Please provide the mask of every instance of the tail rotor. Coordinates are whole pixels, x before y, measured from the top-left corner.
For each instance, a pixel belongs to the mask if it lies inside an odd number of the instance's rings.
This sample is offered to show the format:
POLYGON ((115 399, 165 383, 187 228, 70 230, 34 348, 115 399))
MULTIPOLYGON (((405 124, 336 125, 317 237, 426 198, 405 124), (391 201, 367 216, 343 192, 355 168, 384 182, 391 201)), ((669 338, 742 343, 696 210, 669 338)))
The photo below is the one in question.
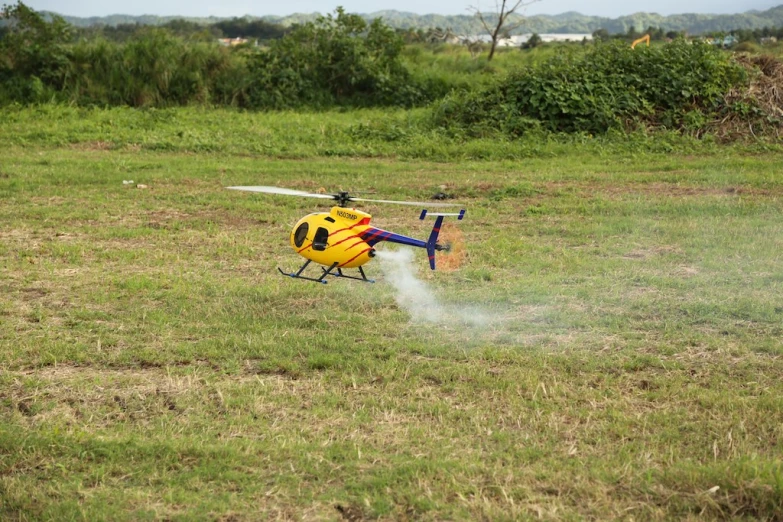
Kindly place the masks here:
POLYGON ((448 252, 450 249, 450 244, 442 245, 437 242, 440 233, 444 218, 448 216, 453 216, 457 217, 457 220, 463 220, 466 211, 463 209, 458 213, 429 213, 425 208, 420 215, 420 219, 423 220, 428 215, 437 217, 429 237, 426 243, 426 248, 431 269, 435 271, 435 251, 443 251, 448 252))

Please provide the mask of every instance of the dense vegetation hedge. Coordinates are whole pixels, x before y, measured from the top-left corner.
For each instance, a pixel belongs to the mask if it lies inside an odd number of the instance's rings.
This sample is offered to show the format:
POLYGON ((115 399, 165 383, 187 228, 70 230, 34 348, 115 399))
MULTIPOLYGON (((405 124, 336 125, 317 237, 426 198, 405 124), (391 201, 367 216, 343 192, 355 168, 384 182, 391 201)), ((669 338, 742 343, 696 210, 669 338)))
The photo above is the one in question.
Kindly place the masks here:
POLYGON ((122 43, 97 38, 70 44, 70 27, 59 17, 49 22, 21 3, 5 10, 4 17, 13 23, 0 42, 0 103, 31 103, 54 100, 89 105, 165 106, 209 103, 255 109, 275 109, 303 107, 412 105, 425 103, 447 92, 449 86, 437 81, 415 81, 401 61, 402 39, 379 19, 368 25, 361 17, 338 10, 335 17, 330 15, 297 27, 275 40, 267 48, 245 47, 230 50, 213 42, 187 40, 163 29, 140 31, 122 43))
POLYGON ((533 127, 558 132, 603 133, 610 129, 622 129, 640 124, 673 128, 693 128, 703 126, 709 119, 722 111, 731 110, 723 103, 726 92, 748 80, 744 69, 732 61, 729 55, 707 44, 679 40, 667 45, 631 48, 618 42, 597 45, 584 53, 564 53, 540 64, 513 72, 486 89, 449 96, 434 108, 435 123, 476 136, 499 131, 512 135, 522 134, 533 127))
POLYGON ((235 105, 244 83, 243 59, 226 48, 203 42, 186 42, 164 31, 152 29, 140 37, 134 38, 124 44, 117 44, 102 40, 81 42, 69 49, 69 62, 62 89, 51 95, 82 105, 128 105, 136 107, 197 104, 235 105))

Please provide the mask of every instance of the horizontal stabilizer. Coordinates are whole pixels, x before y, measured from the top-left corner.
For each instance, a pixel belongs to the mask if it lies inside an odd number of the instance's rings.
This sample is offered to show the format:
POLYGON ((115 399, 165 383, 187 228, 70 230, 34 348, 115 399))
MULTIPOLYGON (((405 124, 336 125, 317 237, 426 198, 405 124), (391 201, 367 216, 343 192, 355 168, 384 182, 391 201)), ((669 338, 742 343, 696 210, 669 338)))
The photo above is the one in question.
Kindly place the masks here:
POLYGON ((424 220, 427 215, 436 217, 441 216, 445 217, 446 216, 457 216, 457 220, 462 220, 464 217, 466 211, 463 209, 458 213, 437 213, 429 212, 425 208, 420 215, 420 220, 424 220))

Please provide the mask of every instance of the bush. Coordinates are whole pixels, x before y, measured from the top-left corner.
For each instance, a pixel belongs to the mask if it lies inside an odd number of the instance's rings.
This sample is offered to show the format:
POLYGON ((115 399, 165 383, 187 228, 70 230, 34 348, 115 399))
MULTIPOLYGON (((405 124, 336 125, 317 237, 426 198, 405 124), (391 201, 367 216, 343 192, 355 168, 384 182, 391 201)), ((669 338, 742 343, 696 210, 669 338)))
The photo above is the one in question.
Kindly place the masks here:
POLYGON ((262 109, 278 109, 299 107, 320 108, 335 106, 407 106, 422 105, 443 96, 454 87, 447 76, 426 71, 413 77, 401 59, 403 42, 397 34, 378 19, 369 24, 357 15, 347 14, 339 7, 335 16, 320 17, 314 22, 296 27, 264 49, 253 47, 227 49, 212 40, 187 40, 171 32, 187 22, 169 24, 172 29, 135 27, 121 43, 99 37, 72 43, 72 28, 61 18, 54 16, 50 22, 21 2, 2 11, 3 37, 0 41, 0 104, 18 102, 65 101, 82 105, 125 105, 140 107, 198 104, 226 105, 262 109))
POLYGON ((483 135, 490 132, 518 135, 524 133, 532 120, 548 131, 604 133, 611 129, 624 129, 641 126, 653 126, 674 129, 692 128, 722 108, 724 97, 730 89, 746 80, 746 73, 725 54, 709 45, 679 40, 667 45, 632 49, 622 42, 599 44, 585 53, 566 52, 534 66, 513 72, 483 91, 455 95, 441 102, 434 108, 433 117, 436 125, 455 128, 470 135, 483 135))
POLYGON ((271 42, 268 50, 256 54, 249 59, 251 79, 248 94, 251 106, 258 108, 321 107, 336 105, 369 106, 376 105, 411 105, 420 102, 423 96, 421 90, 410 82, 410 75, 401 62, 402 40, 393 30, 377 19, 368 25, 360 16, 346 13, 338 7, 335 17, 329 15, 295 28, 281 39, 271 42))
POLYGON ((54 15, 49 23, 32 9, 20 2, 13 6, 4 6, 0 14, 0 21, 4 21, 8 24, 0 41, 0 101, 38 102, 50 99, 62 88, 68 66, 68 59, 66 44, 70 39, 70 26, 60 17, 54 15))
POLYGON ((99 39, 71 44, 71 28, 61 17, 53 16, 50 22, 21 2, 14 6, 4 8, 1 18, 8 23, 4 36, 0 41, 0 103, 33 103, 53 100, 88 105, 164 106, 197 103, 212 103, 224 105, 242 105, 245 101, 244 91, 247 81, 245 62, 240 51, 226 49, 212 42, 188 42, 162 29, 139 30, 127 43, 121 44, 99 39))
POLYGON ((212 43, 187 42, 163 29, 151 29, 135 35, 124 45, 101 40, 79 43, 72 48, 70 55, 70 68, 63 89, 63 96, 72 101, 83 104, 146 106, 161 106, 211 103, 225 105, 242 105, 244 84, 240 79, 245 76, 244 60, 235 52, 212 43))
POLYGON ((750 53, 757 54, 761 52, 761 48, 758 44, 749 41, 745 41, 738 44, 734 49, 734 51, 739 52, 745 52, 750 53))

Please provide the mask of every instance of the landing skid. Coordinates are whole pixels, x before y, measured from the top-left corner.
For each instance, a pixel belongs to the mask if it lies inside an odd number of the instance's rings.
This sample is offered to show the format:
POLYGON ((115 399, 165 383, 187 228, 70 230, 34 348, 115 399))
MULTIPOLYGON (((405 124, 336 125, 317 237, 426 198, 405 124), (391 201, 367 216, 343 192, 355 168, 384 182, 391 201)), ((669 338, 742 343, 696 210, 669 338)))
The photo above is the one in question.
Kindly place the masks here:
POLYGON ((375 283, 375 279, 368 279, 365 274, 361 265, 358 270, 361 277, 353 276, 344 274, 341 268, 337 268, 337 272, 336 273, 326 269, 322 269, 324 273, 323 276, 330 275, 336 277, 357 280, 369 283, 375 283))
POLYGON ((373 283, 376 281, 367 278, 361 266, 357 268, 361 277, 346 275, 341 268, 337 267, 338 263, 336 262, 327 268, 322 268, 322 275, 318 278, 309 277, 302 275, 305 269, 312 261, 308 259, 296 273, 287 273, 278 267, 278 270, 282 275, 294 278, 327 284, 327 276, 358 280, 369 283, 373 283))

